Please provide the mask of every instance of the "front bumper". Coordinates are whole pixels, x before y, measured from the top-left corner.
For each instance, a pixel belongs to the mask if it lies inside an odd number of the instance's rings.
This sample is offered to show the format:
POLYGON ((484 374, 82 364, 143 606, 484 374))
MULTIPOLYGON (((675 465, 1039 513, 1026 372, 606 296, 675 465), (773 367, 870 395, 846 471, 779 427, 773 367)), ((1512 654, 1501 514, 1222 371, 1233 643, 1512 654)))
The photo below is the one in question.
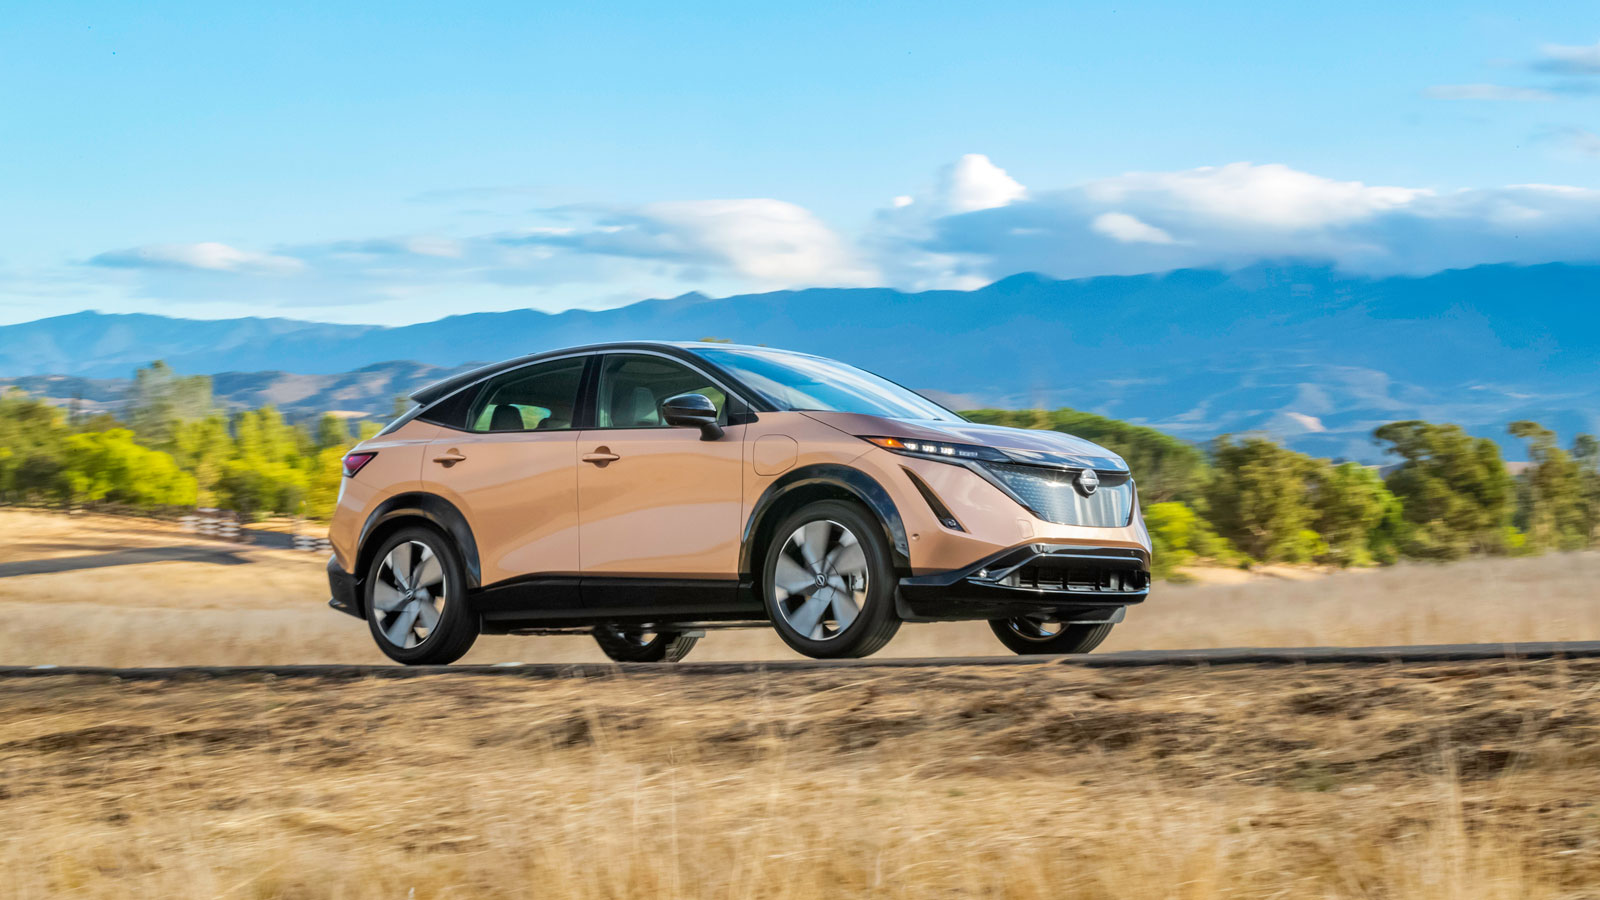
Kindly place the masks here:
POLYGON ((331 596, 328 605, 332 608, 359 618, 365 617, 360 603, 359 583, 355 576, 343 570, 340 566, 336 556, 330 556, 327 567, 331 596))
POLYGON ((1135 549, 1030 544, 1003 551, 964 569, 900 579, 897 606, 901 619, 909 621, 967 620, 1045 616, 1063 621, 1082 622, 1120 621, 1123 608, 1146 600, 1151 583, 1147 556, 1135 549))

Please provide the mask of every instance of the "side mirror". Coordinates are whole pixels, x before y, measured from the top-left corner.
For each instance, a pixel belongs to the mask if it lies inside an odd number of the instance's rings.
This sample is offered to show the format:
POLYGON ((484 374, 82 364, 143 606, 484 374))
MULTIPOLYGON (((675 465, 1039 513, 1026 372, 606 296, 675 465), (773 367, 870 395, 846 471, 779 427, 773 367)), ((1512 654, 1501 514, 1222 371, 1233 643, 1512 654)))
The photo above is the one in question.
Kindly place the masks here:
POLYGON ((714 403, 705 395, 697 393, 685 393, 667 399, 660 405, 663 418, 668 425, 676 427, 698 427, 702 433, 701 439, 706 441, 715 440, 723 436, 723 430, 718 423, 718 414, 714 403))

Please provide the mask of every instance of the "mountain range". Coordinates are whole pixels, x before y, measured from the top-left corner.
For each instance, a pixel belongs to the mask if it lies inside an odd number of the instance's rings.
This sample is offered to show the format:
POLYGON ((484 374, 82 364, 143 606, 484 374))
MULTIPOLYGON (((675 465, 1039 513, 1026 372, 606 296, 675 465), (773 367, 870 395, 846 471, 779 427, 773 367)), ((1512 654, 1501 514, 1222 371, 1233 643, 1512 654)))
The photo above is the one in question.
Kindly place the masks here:
POLYGON ((1069 280, 1022 273, 974 291, 903 292, 890 289, 815 289, 713 298, 692 294, 601 311, 474 313, 401 328, 258 318, 210 321, 87 312, 0 327, 0 375, 50 397, 104 395, 114 404, 119 381, 153 359, 164 359, 180 372, 214 374, 218 397, 237 406, 271 402, 293 410, 338 409, 382 415, 393 409, 393 396, 471 364, 552 348, 608 340, 721 338, 820 353, 866 367, 956 406, 1067 406, 1154 426, 1197 441, 1228 432, 1262 430, 1319 455, 1373 460, 1372 427, 1404 417, 1456 422, 1502 441, 1507 421, 1532 417, 1563 433, 1600 431, 1600 265, 1486 266, 1415 277, 1370 278, 1315 265, 1280 263, 1227 271, 1203 270, 1069 280))

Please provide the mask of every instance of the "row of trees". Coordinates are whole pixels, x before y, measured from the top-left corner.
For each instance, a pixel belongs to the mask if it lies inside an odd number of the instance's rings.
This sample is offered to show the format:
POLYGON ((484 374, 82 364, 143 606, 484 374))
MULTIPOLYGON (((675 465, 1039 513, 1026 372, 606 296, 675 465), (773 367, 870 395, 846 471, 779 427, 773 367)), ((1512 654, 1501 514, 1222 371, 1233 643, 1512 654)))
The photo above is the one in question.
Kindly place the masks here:
POLYGON ((1122 453, 1138 476, 1146 520, 1157 546, 1158 565, 1164 572, 1200 557, 1230 563, 1258 561, 1360 566, 1391 563, 1401 558, 1448 560, 1475 554, 1511 554, 1592 547, 1600 543, 1600 441, 1583 434, 1564 449, 1553 432, 1531 421, 1512 422, 1508 433, 1529 442, 1530 463, 1514 477, 1493 440, 1471 436, 1457 426, 1414 421, 1390 423, 1375 430, 1374 439, 1397 461, 1385 478, 1375 467, 1313 458, 1258 435, 1226 436, 1213 441, 1206 451, 1155 430, 1076 411, 1021 411, 981 410, 967 414, 976 421, 1071 432, 1122 453))
MULTIPOLYGON (((1311 458, 1258 435, 1222 437, 1204 449, 1152 429, 1079 411, 1063 410, 978 410, 967 415, 978 422, 1073 432, 1122 454, 1137 474, 1144 510, 1163 571, 1200 557, 1232 564, 1256 561, 1366 566, 1409 558, 1440 559, 1589 547, 1600 541, 1600 441, 1584 434, 1564 448, 1554 433, 1533 422, 1513 422, 1509 434, 1528 442, 1530 463, 1514 477, 1493 441, 1469 435, 1457 426, 1411 421, 1383 425, 1373 437, 1398 463, 1382 475, 1370 466, 1311 458)), ((341 458, 350 444, 373 433, 377 424, 365 423, 353 434, 347 420, 328 414, 313 426, 290 423, 271 407, 225 415, 215 407, 208 378, 178 376, 160 362, 139 371, 122 416, 73 417, 51 404, 14 390, 0 397, 0 501, 80 505, 106 502, 136 507, 218 506, 246 515, 299 514, 325 519, 337 500, 341 458)))
POLYGON ((365 422, 354 435, 347 420, 327 414, 313 428, 288 422, 271 407, 226 415, 214 406, 209 378, 177 375, 161 362, 139 371, 121 419, 100 414, 76 420, 58 407, 15 390, 0 395, 0 500, 12 503, 54 503, 73 506, 107 503, 140 508, 210 506, 232 509, 248 517, 292 513, 323 519, 331 514, 338 494, 341 457, 351 443, 372 434, 378 426, 365 422))

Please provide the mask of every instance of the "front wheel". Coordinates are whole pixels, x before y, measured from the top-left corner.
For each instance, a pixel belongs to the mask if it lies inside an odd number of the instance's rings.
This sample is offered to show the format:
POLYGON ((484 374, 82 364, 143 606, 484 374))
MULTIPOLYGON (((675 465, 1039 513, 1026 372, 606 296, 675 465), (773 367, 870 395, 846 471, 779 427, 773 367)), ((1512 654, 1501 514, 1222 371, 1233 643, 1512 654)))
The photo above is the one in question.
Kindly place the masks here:
POLYGON ((1022 618, 989 620, 989 624, 994 633, 1005 646, 1020 655, 1088 653, 1102 643, 1112 630, 1113 623, 1091 624, 1070 624, 1025 617, 1022 618))
POLYGON ((768 615, 781 638, 798 652, 813 658, 866 657, 885 646, 900 627, 894 604, 897 582, 883 530, 872 514, 856 504, 830 500, 808 504, 782 522, 766 551, 761 584, 768 615))
POLYGON ((639 627, 612 625, 598 625, 592 633, 597 643, 608 658, 618 662, 676 662, 684 658, 697 643, 700 637, 674 632, 652 632, 639 627))
POLYGON ((364 606, 370 629, 380 649, 393 660, 409 665, 436 665, 452 663, 468 652, 479 632, 479 619, 467 603, 462 568, 452 544, 439 532, 428 526, 410 526, 397 531, 381 544, 368 567, 364 584, 364 606))

